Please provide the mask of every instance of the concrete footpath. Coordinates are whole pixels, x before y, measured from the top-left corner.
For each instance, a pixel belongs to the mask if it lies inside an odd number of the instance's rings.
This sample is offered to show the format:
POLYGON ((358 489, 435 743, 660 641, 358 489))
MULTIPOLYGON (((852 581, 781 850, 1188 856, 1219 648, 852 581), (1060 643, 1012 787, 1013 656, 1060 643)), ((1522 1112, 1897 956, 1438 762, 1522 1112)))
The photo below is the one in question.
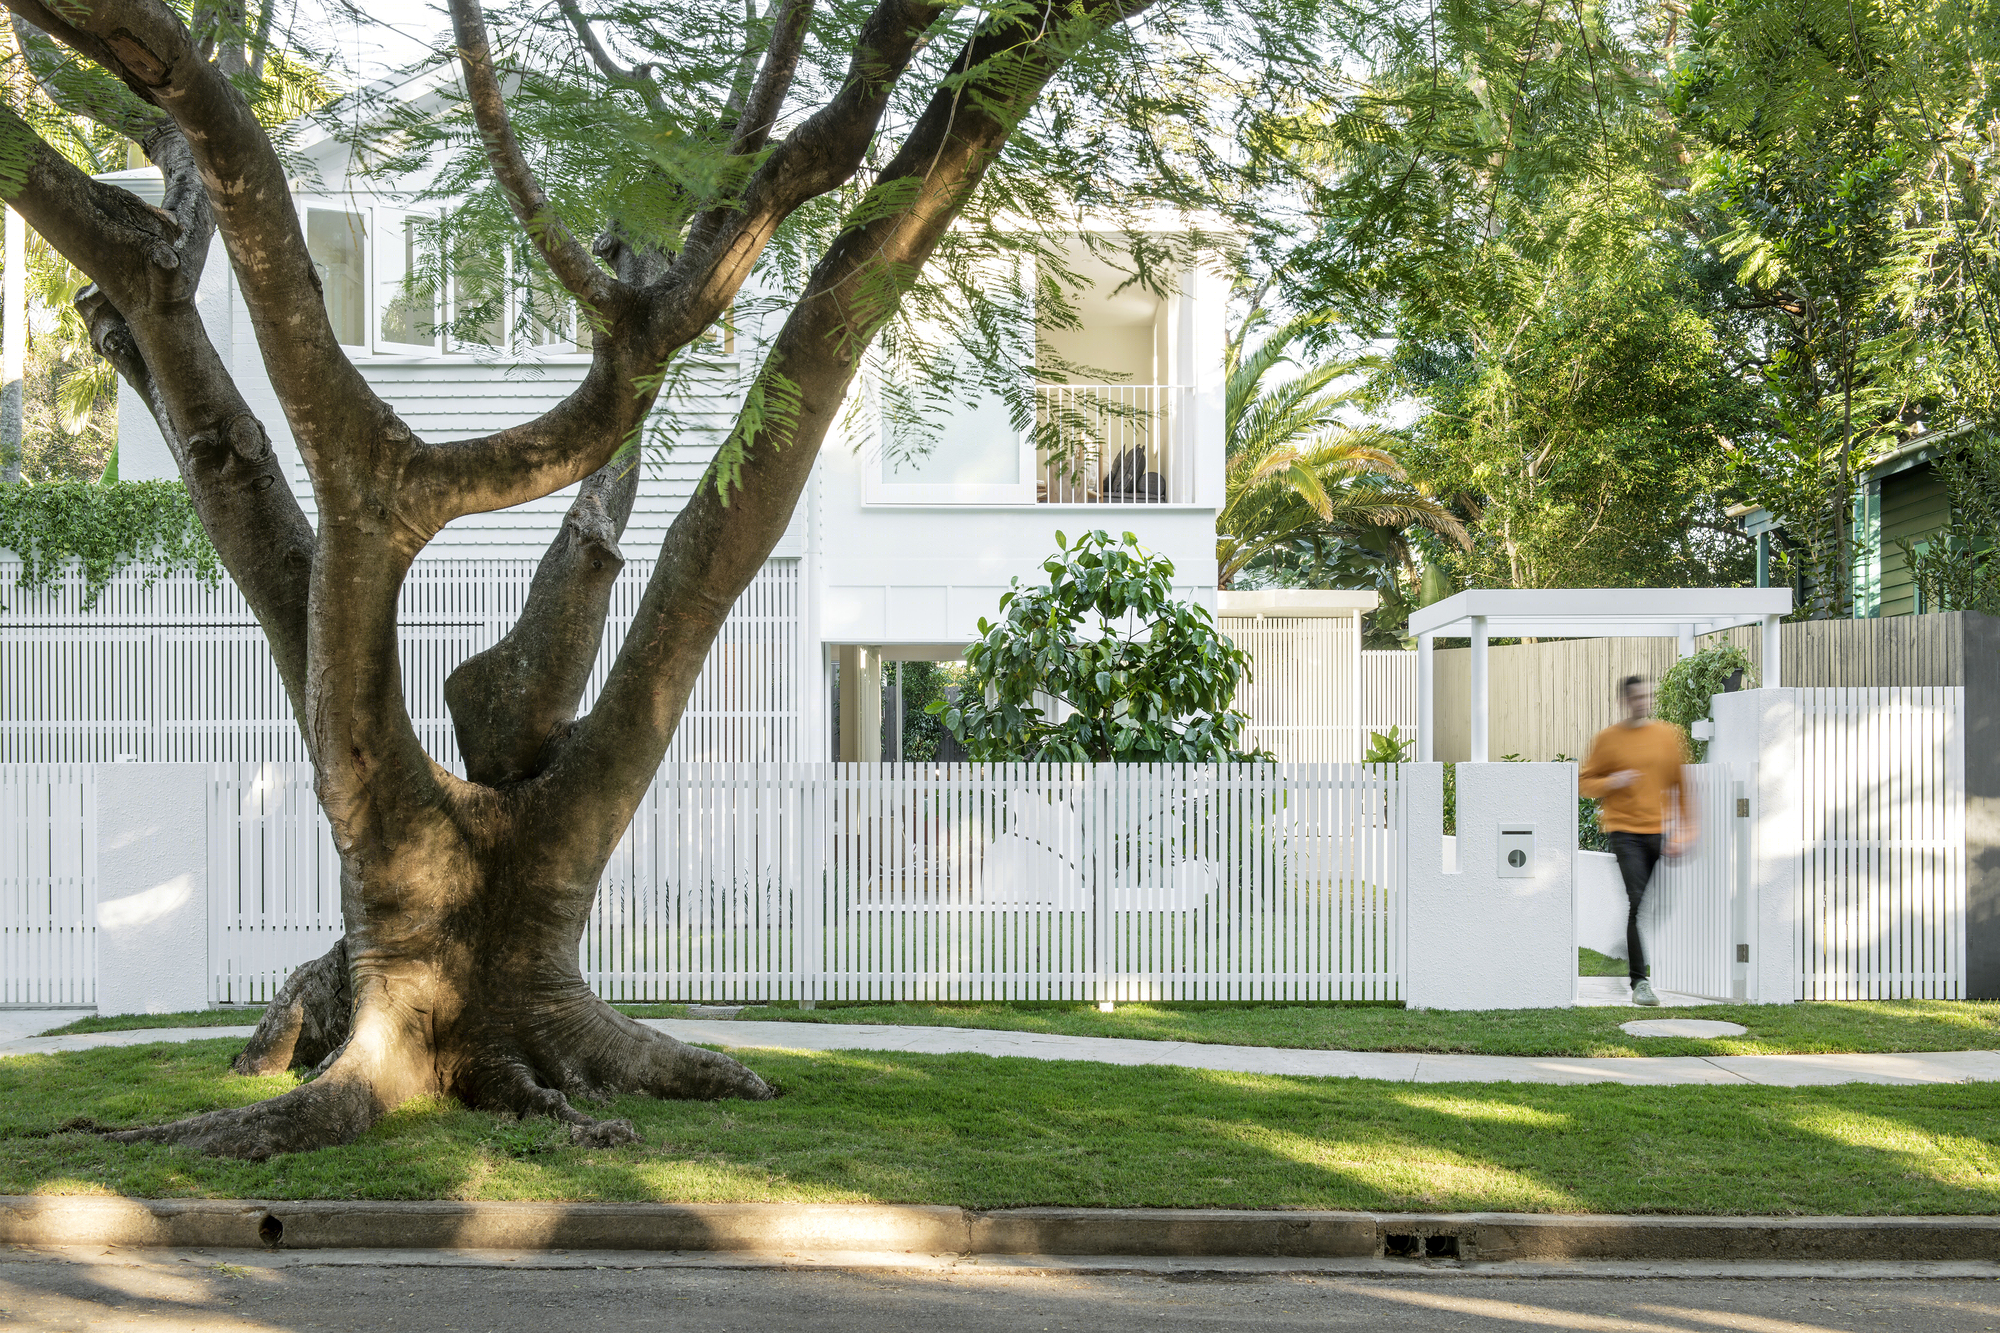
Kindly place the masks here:
MULTIPOLYGON (((1925 1084, 2000 1081, 2000 1052, 1584 1058, 1332 1051, 1073 1036, 964 1028, 726 1020, 639 1020, 684 1041, 732 1048, 813 1051, 854 1050, 983 1055, 1306 1077, 1339 1077, 1415 1083, 1502 1082, 1561 1084, 1814 1086, 1844 1083, 1925 1084)), ((18 1037, 0 1042, 0 1057, 213 1038, 247 1039, 252 1026, 151 1029, 58 1037, 18 1037)), ((36 1031, 70 1021, 71 1015, 44 1012, 36 1031)), ((6 1015, 18 1032, 24 1010, 6 1015)))

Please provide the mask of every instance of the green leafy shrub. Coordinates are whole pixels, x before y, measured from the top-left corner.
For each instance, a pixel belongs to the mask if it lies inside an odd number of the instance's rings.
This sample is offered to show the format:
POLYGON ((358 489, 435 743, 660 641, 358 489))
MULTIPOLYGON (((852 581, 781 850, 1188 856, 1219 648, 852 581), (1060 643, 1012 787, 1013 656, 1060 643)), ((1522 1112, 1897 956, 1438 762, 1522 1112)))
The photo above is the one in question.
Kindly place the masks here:
POLYGON ((1240 749, 1245 717, 1231 706, 1249 659, 1215 627, 1206 610, 1173 595, 1173 563, 1143 548, 1129 531, 1116 541, 1099 529, 1071 543, 1058 531, 1058 553, 1042 564, 1051 582, 1027 588, 1017 578, 1000 600, 1001 622, 979 621, 980 640, 967 649, 965 680, 958 701, 935 700, 926 706, 978 761, 1097 762, 1229 762, 1269 758, 1240 749), (1070 715, 1054 721, 1033 700, 1038 693, 1066 703, 1070 715))
POLYGON ((1655 701, 1655 715, 1683 730, 1693 763, 1704 760, 1708 742, 1693 740, 1691 733, 1694 722, 1710 718, 1712 696, 1729 690, 1731 677, 1741 672, 1741 688, 1755 688, 1757 673, 1746 653, 1731 644, 1715 644, 1677 662, 1659 681, 1655 701))
POLYGON ((1370 732, 1369 745, 1363 756, 1362 762, 1368 764, 1398 764, 1408 761, 1416 739, 1401 737, 1399 726, 1393 725, 1388 732, 1370 732))
POLYGON ((13 551, 23 563, 15 586, 27 592, 53 585, 72 560, 81 564, 86 578, 85 607, 93 606, 113 577, 127 565, 144 562, 148 568, 148 581, 162 571, 189 570, 214 583, 221 573, 218 557, 193 509, 185 486, 177 481, 120 481, 105 483, 71 482, 0 486, 0 549, 13 551))

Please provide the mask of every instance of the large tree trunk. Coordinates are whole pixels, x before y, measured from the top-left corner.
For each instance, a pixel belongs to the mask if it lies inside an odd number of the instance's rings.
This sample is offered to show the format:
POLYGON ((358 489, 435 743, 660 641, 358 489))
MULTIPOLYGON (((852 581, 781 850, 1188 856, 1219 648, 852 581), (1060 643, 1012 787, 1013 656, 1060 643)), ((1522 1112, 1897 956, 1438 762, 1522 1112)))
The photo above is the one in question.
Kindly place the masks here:
POLYGON ((531 828, 474 860, 465 846, 436 846, 421 855, 439 858, 439 878, 453 887, 442 912, 364 905, 340 945, 293 974, 233 1067, 245 1074, 307 1069, 311 1081, 273 1101, 111 1135, 120 1141, 178 1143, 219 1155, 252 1159, 351 1141, 402 1100, 429 1094, 449 1096, 469 1107, 522 1116, 543 1114, 569 1123, 572 1142, 605 1147, 637 1139, 629 1120, 595 1118, 577 1107, 624 1094, 703 1099, 768 1099, 775 1091, 760 1076, 726 1056, 687 1045, 625 1017, 592 993, 580 973, 578 947, 596 881, 551 883, 539 875, 531 828))

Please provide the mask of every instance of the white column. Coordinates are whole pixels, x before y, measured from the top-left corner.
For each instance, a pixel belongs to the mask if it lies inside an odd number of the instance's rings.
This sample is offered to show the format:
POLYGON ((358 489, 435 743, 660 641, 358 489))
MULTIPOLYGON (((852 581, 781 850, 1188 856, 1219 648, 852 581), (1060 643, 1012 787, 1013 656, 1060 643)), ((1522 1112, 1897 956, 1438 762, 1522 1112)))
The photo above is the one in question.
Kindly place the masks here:
POLYGON ((1489 725, 1488 637, 1486 616, 1472 616, 1471 621, 1470 688, 1470 761, 1476 763, 1489 762, 1489 725))
POLYGON ((1358 762, 1366 752, 1368 741, 1363 714, 1364 693, 1362 678, 1362 611, 1357 608, 1352 611, 1353 640, 1352 663, 1352 712, 1354 744, 1350 760, 1358 762))
POLYGON ((1762 631, 1762 653, 1763 661, 1760 685, 1764 688, 1779 688, 1783 686, 1781 659, 1781 617, 1775 614, 1764 616, 1762 631))
POLYGON ((4 331, 0 333, 0 481, 17 482, 21 474, 21 454, 24 437, 23 386, 26 334, 25 294, 27 258, 24 219, 15 210, 6 207, 4 227, 4 277, 0 277, 0 301, 5 303, 0 319, 4 319, 4 331))
POLYGON ((1433 636, 1426 634, 1418 636, 1417 728, 1418 732, 1417 760, 1426 764, 1436 760, 1436 748, 1434 742, 1434 681, 1433 636))
POLYGON ((1680 658, 1692 657, 1696 651, 1696 638, 1694 628, 1691 624, 1684 624, 1679 627, 1677 656, 1680 658))
POLYGON ((844 645, 839 648, 840 691, 839 759, 844 762, 880 762, 882 751, 881 653, 879 648, 855 645, 844 645))

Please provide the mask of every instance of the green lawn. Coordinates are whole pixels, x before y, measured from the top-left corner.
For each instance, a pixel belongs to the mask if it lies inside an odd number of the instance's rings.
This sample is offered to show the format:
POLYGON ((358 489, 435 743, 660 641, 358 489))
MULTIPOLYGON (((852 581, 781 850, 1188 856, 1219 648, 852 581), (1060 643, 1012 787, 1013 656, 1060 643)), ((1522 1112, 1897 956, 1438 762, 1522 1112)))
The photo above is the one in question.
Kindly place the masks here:
MULTIPOLYGON (((777 1006, 745 1009, 741 1018, 802 1022, 913 1024, 1313 1049, 1589 1056, 1867 1052, 2000 1049, 2000 1002, 1895 1001, 1714 1006, 1671 1013, 1737 1022, 1750 1030, 1744 1037, 1703 1040, 1631 1037, 1619 1024, 1671 1011, 1628 1007, 1462 1012, 1409 1010, 1395 1005, 1128 1004, 1104 1015, 1094 1005, 912 1004, 822 1007, 809 1011, 777 1006)), ((635 1016, 682 1016, 681 1006, 620 1006, 635 1016)))
POLYGON ((255 1026, 264 1011, 260 1008, 234 1008, 202 1011, 186 1011, 163 1014, 101 1016, 88 1016, 38 1034, 45 1036, 174 1027, 214 1027, 255 1026))
POLYGON ((935 1202, 980 1207, 1017 1205, 1190 1206, 1633 1212, 1976 1214, 2000 1213, 2000 1085, 1670 1088, 1414 1085, 949 1056, 745 1052, 744 1060, 785 1090, 774 1103, 665 1103, 626 1097, 610 1109, 638 1123, 645 1142, 619 1150, 569 1149, 549 1121, 512 1122, 438 1103, 404 1108, 352 1146, 251 1164, 206 1158, 177 1149, 106 1144, 77 1126, 145 1123, 269 1096, 291 1085, 292 1077, 242 1078, 225 1072, 236 1042, 210 1040, 0 1060, 0 1194, 103 1192, 145 1196, 723 1201, 770 1200, 935 1202))
MULTIPOLYGON (((1626 1007, 1473 1012, 1419 1011, 1386 1004, 1127 1004, 1106 1015, 1089 1004, 917 1004, 824 1006, 807 1012, 788 1005, 744 1009, 742 1018, 798 1022, 925 1025, 1314 1049, 1574 1056, 1818 1053, 2000 1049, 2000 1002, 1887 1001, 1719 1006, 1672 1012, 1738 1022, 1750 1030, 1744 1037, 1703 1040, 1631 1037, 1620 1029, 1622 1023, 1667 1012, 1626 1007)), ((255 1010, 82 1020, 57 1032, 255 1023, 255 1010)), ((685 1017, 681 1005, 621 1006, 626 1013, 643 1017, 685 1017)))
POLYGON ((1627 962, 1585 947, 1579 947, 1578 975, 1586 977, 1626 977, 1630 975, 1627 962))

